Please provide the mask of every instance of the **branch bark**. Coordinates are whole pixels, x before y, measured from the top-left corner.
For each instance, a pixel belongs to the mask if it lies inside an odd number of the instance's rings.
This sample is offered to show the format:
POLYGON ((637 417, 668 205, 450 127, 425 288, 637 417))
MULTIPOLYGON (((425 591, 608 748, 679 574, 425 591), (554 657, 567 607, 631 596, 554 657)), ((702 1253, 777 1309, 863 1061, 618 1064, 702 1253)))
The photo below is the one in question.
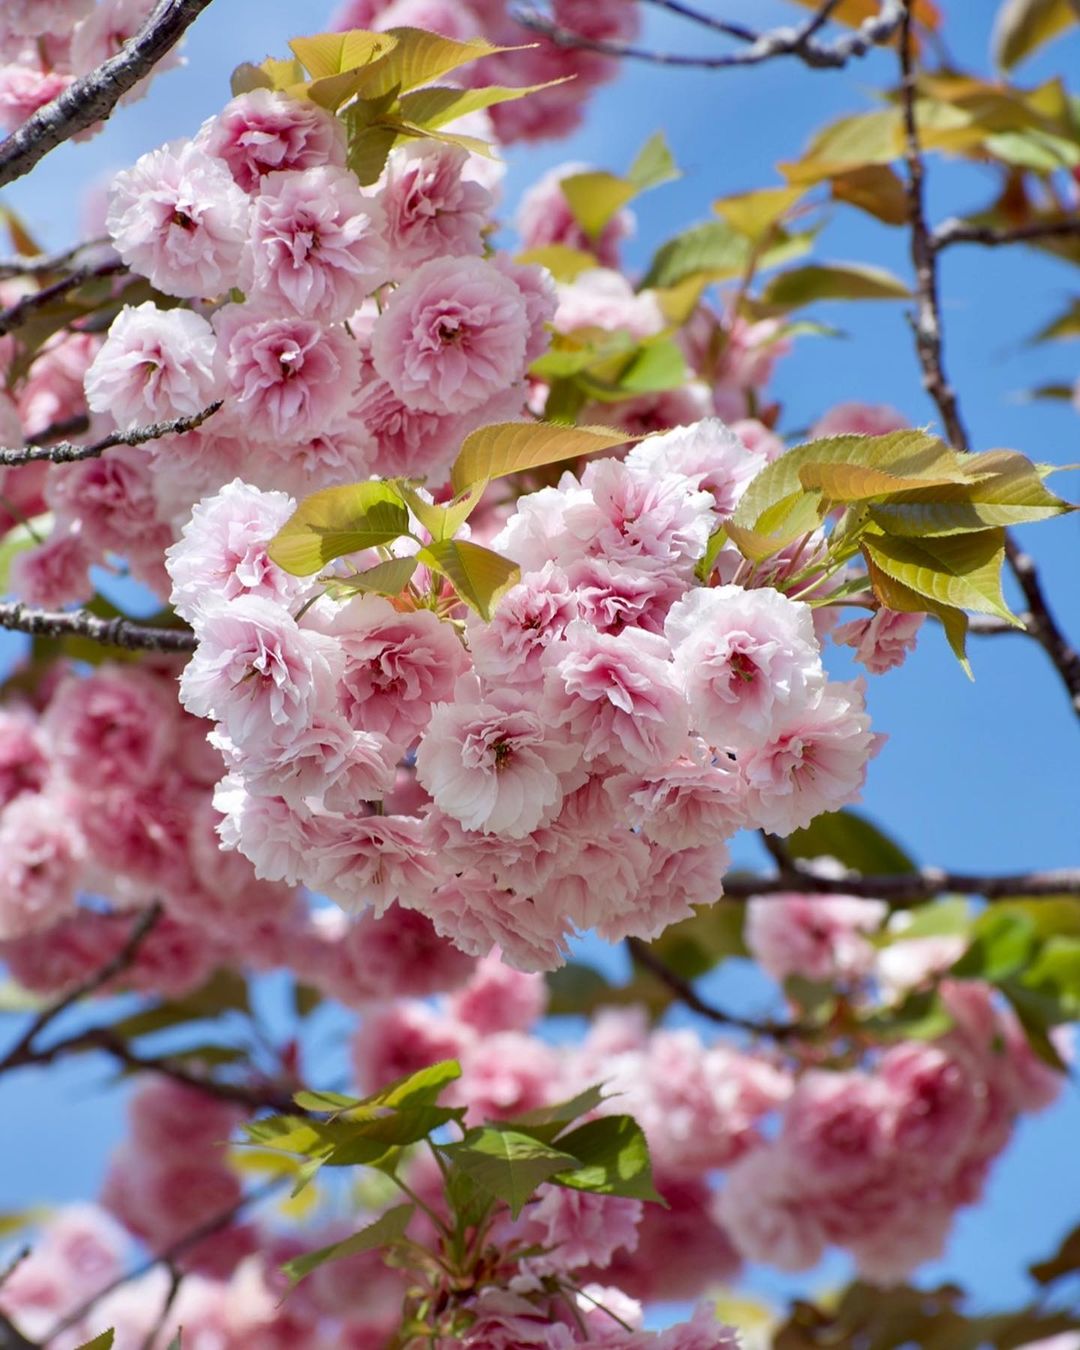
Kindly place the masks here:
POLYGON ((1000 228, 972 225, 958 219, 946 220, 931 233, 931 244, 934 250, 938 251, 957 244, 967 243, 990 247, 996 247, 1019 243, 1062 238, 1080 238, 1080 214, 1058 220, 1034 222, 1028 225, 1009 228, 1000 228))
POLYGON ((46 461, 58 464, 76 462, 99 456, 109 449, 120 445, 138 446, 169 435, 179 435, 198 428, 221 408, 222 404, 219 400, 193 415, 129 430, 114 432, 88 445, 84 445, 65 441, 0 450, 0 467, 14 467, 38 461, 46 461))
POLYGON ((92 72, 72 84, 54 100, 37 111, 0 144, 0 188, 27 174, 46 154, 70 138, 109 116, 122 96, 134 87, 175 45, 211 0, 160 0, 141 30, 116 54, 92 72))
MULTIPOLYGON (((925 167, 916 113, 917 79, 913 41, 913 0, 904 0, 899 45, 905 162, 907 171, 906 191, 911 229, 911 248, 916 280, 916 307, 913 321, 916 349, 923 376, 923 386, 937 408, 950 443, 958 450, 969 451, 972 445, 960 413, 957 397, 948 379, 945 366, 936 239, 928 223, 925 193, 925 167)), ((1080 656, 1061 629, 1049 605, 1035 563, 1008 532, 1005 537, 1006 558, 1028 604, 1027 630, 1039 642, 1055 667, 1069 697, 1075 714, 1080 718, 1080 656)))
POLYGON ((745 899, 792 892, 825 895, 846 895, 883 900, 898 905, 909 905, 947 894, 981 896, 989 900, 1013 898, 1042 898, 1067 895, 1080 897, 1080 868, 1033 871, 1008 874, 990 874, 955 872, 935 867, 926 867, 910 873, 876 875, 852 873, 843 876, 823 875, 806 863, 794 862, 790 868, 771 876, 732 875, 724 880, 724 898, 745 899))
POLYGON ((107 262, 75 270, 55 282, 25 296, 10 306, 0 311, 0 337, 4 336, 18 328, 34 313, 59 297, 92 280, 105 279, 127 272, 127 265, 118 259, 112 259, 107 262))
POLYGON ((22 632, 35 636, 53 637, 80 636, 105 645, 116 646, 130 650, 141 650, 165 653, 191 653, 196 649, 197 641, 193 632, 185 627, 169 628, 139 623, 123 617, 105 619, 84 610, 68 611, 48 611, 32 609, 19 602, 2 602, 0 606, 0 628, 22 632))

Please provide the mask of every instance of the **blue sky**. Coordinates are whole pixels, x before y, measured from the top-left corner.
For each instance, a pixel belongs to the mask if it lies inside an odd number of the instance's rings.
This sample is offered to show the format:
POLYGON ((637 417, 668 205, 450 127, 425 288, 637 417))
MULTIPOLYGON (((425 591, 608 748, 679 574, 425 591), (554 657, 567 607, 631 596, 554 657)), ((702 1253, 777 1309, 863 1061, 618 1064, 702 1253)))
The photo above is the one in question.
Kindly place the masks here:
MULTIPOLYGON (((921 861, 980 871, 1075 865, 1079 796, 1070 740, 1078 731, 1053 673, 1038 647, 1018 637, 971 643, 976 683, 966 681, 939 635, 930 631, 904 669, 872 682, 868 701, 877 728, 891 737, 872 767, 863 805, 921 861)), ((755 70, 711 74, 632 67, 593 101, 586 127, 567 143, 511 150, 504 214, 542 170, 569 158, 621 170, 658 125, 667 134, 684 177, 642 199, 630 263, 640 267, 660 241, 708 215, 713 198, 778 181, 773 164, 794 155, 823 120, 866 107, 870 90, 894 79, 894 56, 877 53, 844 73, 818 73, 779 61, 755 70)), ((1037 459, 1068 465, 1080 460, 1080 416, 1067 405, 1024 403, 1020 390, 1080 375, 1080 345, 1031 348, 1022 341, 1079 291, 1075 271, 1031 251, 955 249, 944 258, 944 308, 948 361, 977 448, 1011 447, 1037 459)), ((324 6, 281 0, 217 0, 191 30, 187 68, 160 78, 146 101, 123 111, 94 142, 60 149, 7 198, 48 245, 62 245, 78 235, 83 190, 166 139, 190 133, 228 98, 228 74, 239 61, 280 53, 298 25, 316 30, 324 6)), ((1059 1108, 1026 1123, 993 1177, 987 1204, 961 1216, 946 1260, 925 1275, 959 1279, 990 1305, 1022 1296, 1021 1266, 1047 1253, 1080 1211, 1076 1142, 1080 1135, 1080 1097, 1070 1084, 1059 1108)), ((108 1144, 119 1136, 120 1094, 101 1091, 102 1070, 86 1062, 45 1078, 27 1074, 0 1079, 0 1157, 20 1160, 0 1177, 0 1210, 37 1199, 57 1200, 94 1191, 108 1144)), ((850 399, 894 404, 917 423, 934 422, 934 411, 923 394, 901 305, 819 306, 814 316, 847 330, 846 340, 805 339, 780 368, 774 386, 789 428, 805 426, 830 404, 850 399)), ((1063 623, 1080 640, 1079 522, 1068 517, 1025 532, 1063 623)), ((853 212, 832 221, 821 238, 819 256, 877 263, 908 275, 904 234, 853 212)), ((944 0, 949 48, 962 66, 987 73, 990 0, 944 0)), ((990 196, 991 179, 976 167, 932 166, 929 197, 935 219, 980 205, 990 196)), ((709 11, 763 26, 799 18, 800 10, 779 0, 710 0, 709 11)), ((1025 84, 1079 67, 1080 38, 1060 42, 1021 69, 1025 84)), ((727 966, 713 981, 727 1002, 755 998, 753 985, 727 966)), ((693 44, 695 32, 667 19, 649 24, 656 45, 693 44)), ((1057 490, 1076 499, 1080 485, 1076 473, 1058 477, 1057 490)), ((791 1287, 763 1274, 753 1282, 765 1290, 791 1287)), ((841 679, 853 671, 835 652, 829 659, 841 679)))

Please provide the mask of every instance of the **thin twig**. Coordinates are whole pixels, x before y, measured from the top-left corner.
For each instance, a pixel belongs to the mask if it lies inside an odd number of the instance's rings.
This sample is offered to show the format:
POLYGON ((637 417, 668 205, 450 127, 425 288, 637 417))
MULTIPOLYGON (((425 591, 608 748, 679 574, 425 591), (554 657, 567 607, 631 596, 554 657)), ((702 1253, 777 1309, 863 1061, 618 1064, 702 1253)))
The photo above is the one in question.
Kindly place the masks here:
POLYGON ((0 311, 0 336, 4 336, 23 325, 30 316, 56 299, 92 280, 105 279, 128 272, 127 265, 117 258, 95 266, 81 268, 38 290, 22 297, 16 302, 0 311))
MULTIPOLYGON (((926 213, 924 160, 917 119, 917 77, 913 45, 913 0, 904 0, 899 46, 907 198, 912 240, 912 253, 916 282, 916 309, 912 321, 924 388, 936 406, 951 445, 964 452, 972 445, 960 414, 957 398, 945 372, 937 253, 926 213)), ((1027 602, 1026 629, 1046 651, 1066 688, 1075 713, 1080 717, 1080 655, 1060 628, 1046 598, 1035 564, 1007 532, 1005 538, 1005 556, 1027 602)))
POLYGON ((790 869, 773 876, 732 875, 724 879, 723 894, 728 899, 745 899, 792 892, 808 894, 845 895, 884 900, 896 905, 905 906, 948 894, 981 896, 989 900, 1017 898, 1044 898, 1067 895, 1080 897, 1080 868, 993 874, 954 872, 935 867, 927 867, 908 873, 874 875, 851 872, 837 877, 831 870, 827 875, 803 861, 793 861, 790 869))
POLYGON ((34 1043, 46 1029, 76 1003, 95 994, 130 967, 143 943, 160 919, 163 911, 161 905, 155 902, 145 909, 138 917, 124 945, 108 962, 64 996, 38 1013, 24 1033, 0 1062, 0 1072, 33 1061, 34 1043))
POLYGON ((739 41, 752 43, 757 41, 760 34, 744 25, 718 19, 677 0, 643 0, 648 3, 710 30, 739 41))
MULTIPOLYGON (((514 9, 513 16, 518 23, 562 48, 592 51, 616 58, 638 60, 675 67, 717 70, 753 66, 778 58, 792 57, 815 69, 844 67, 851 58, 862 56, 874 46, 888 42, 899 28, 901 19, 900 0, 882 0, 879 12, 862 23, 858 29, 829 43, 815 41, 815 34, 829 19, 839 0, 826 0, 814 14, 800 26, 779 28, 757 34, 716 21, 707 25, 748 44, 738 51, 713 54, 663 52, 614 40, 588 38, 532 8, 514 9)), ((666 0, 653 1, 700 24, 707 17, 666 0)))
POLYGON ((0 467, 12 467, 38 461, 46 461, 58 464, 76 462, 100 456, 108 449, 119 446, 137 446, 171 435, 179 435, 198 428, 222 407, 221 401, 217 401, 193 415, 112 433, 88 445, 83 445, 66 441, 50 444, 37 444, 16 448, 0 450, 0 467))
POLYGON ((29 446, 42 446, 66 439, 71 436, 82 435, 88 431, 91 419, 84 413, 80 413, 50 424, 33 437, 27 439, 25 448, 29 446))
POLYGON ((931 233, 931 245, 937 252, 953 245, 967 243, 990 247, 1006 246, 1011 244, 1063 238, 1080 238, 1080 214, 1058 220, 1034 222, 1030 224, 1009 228, 1000 228, 974 225, 958 219, 951 219, 944 222, 931 233))
POLYGON ((80 254, 98 248, 108 245, 110 241, 104 237, 85 241, 67 249, 51 254, 41 254, 20 258, 11 258, 0 261, 0 281, 18 277, 30 277, 45 276, 62 271, 71 265, 80 254))
POLYGON ((182 1281, 185 1273, 169 1263, 168 1268, 170 1283, 161 1309, 154 1325, 144 1340, 142 1350, 155 1350, 164 1334, 169 1316, 178 1295, 182 1281))
POLYGON ((100 67, 74 82, 54 100, 38 110, 0 144, 0 188, 27 174, 47 153, 80 132, 107 118, 123 95, 133 88, 175 45, 211 0, 161 0, 138 33, 100 67))
POLYGON ((633 960, 655 976, 688 1008, 715 1023, 774 1039, 784 1039, 805 1033, 806 1029, 793 1022, 759 1021, 742 1017, 720 1009, 709 1003, 700 996, 689 981, 680 976, 641 939, 628 937, 627 944, 633 960))
POLYGON ((30 608, 20 602, 1 602, 0 607, 0 628, 22 632, 35 636, 58 638, 69 636, 83 637, 95 642, 127 649, 169 653, 191 653, 196 649, 197 640, 193 632, 185 627, 170 628, 139 623, 121 616, 107 620, 84 610, 66 611, 44 611, 30 608))
POLYGON ((225 1228, 251 1206, 268 1198, 292 1181, 291 1176, 279 1176, 248 1192, 230 1207, 202 1223, 159 1253, 148 1258, 130 1271, 115 1278, 56 1324, 46 1338, 46 1344, 84 1320, 102 1300, 126 1285, 138 1281, 161 1264, 172 1265, 190 1249, 225 1228))

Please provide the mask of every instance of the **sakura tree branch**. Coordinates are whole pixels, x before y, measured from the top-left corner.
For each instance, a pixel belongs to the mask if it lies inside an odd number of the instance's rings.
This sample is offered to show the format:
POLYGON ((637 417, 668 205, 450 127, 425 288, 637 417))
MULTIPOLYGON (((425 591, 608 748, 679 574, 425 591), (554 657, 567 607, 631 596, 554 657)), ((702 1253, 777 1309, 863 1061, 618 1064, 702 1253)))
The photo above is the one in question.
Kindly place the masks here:
POLYGON ((0 261, 0 280, 24 277, 46 276, 62 271, 71 265, 82 253, 107 245, 109 240, 103 237, 80 243, 67 249, 51 254, 42 254, 4 260, 0 261))
POLYGON ((194 633, 186 627, 171 628, 144 624, 122 617, 104 619, 85 610, 65 611, 46 611, 29 608, 20 602, 1 602, 0 607, 0 628, 27 633, 31 635, 58 638, 69 636, 85 637, 92 641, 132 650, 141 650, 165 653, 189 653, 195 650, 197 643, 194 633))
POLYGON ((0 1073, 34 1062, 39 1052, 35 1050, 35 1043, 42 1033, 76 1003, 98 992, 132 965, 143 943, 162 916, 162 906, 155 902, 139 915, 123 947, 107 962, 94 973, 61 998, 38 1013, 20 1038, 0 1062, 0 1073))
POLYGON ((640 938, 627 938, 627 944, 633 960, 660 980, 676 998, 688 1008, 715 1023, 757 1035, 781 1040, 805 1034, 807 1030, 796 1023, 766 1020, 760 1021, 742 1017, 718 1008, 701 998, 691 982, 680 976, 640 938))
POLYGON ((901 24, 901 0, 882 0, 878 13, 865 20, 857 30, 825 44, 814 37, 830 18, 839 0, 827 0, 799 27, 783 27, 759 33, 711 18, 674 0, 650 0, 664 8, 746 44, 741 50, 715 54, 675 53, 653 50, 614 40, 588 38, 532 8, 516 9, 513 16, 521 25, 563 48, 593 51, 604 55, 676 67, 717 70, 753 66, 777 58, 792 57, 812 68, 840 68, 877 45, 889 42, 901 24))
POLYGON ((909 873, 874 875, 851 872, 840 876, 820 872, 811 863, 796 861, 773 876, 732 875, 724 879, 723 893, 725 898, 739 900, 791 892, 826 895, 846 895, 883 900, 896 905, 905 906, 949 894, 981 896, 989 900, 1016 898, 1046 898, 1065 895, 1080 896, 1080 868, 1035 871, 1006 874, 990 874, 955 872, 935 867, 926 867, 909 873))
MULTIPOLYGON (((46 1346, 60 1335, 85 1319, 101 1301, 127 1284, 138 1281, 162 1264, 172 1266, 190 1249, 225 1228, 251 1207, 284 1188, 293 1178, 286 1176, 279 1176, 248 1192, 231 1206, 205 1221, 159 1253, 150 1257, 131 1270, 115 1278, 56 1324, 45 1339, 46 1346)), ((0 1350, 5 1350, 1 1341, 0 1350)))
POLYGON ((87 445, 63 441, 51 444, 37 444, 11 449, 0 449, 0 467, 11 467, 39 461, 46 461, 58 464, 76 462, 100 456, 108 449, 118 446, 137 446, 171 435, 179 435, 198 428, 222 407, 221 401, 217 401, 193 415, 122 431, 113 432, 87 445))
POLYGON ((112 259, 105 263, 78 269, 53 283, 25 296, 10 306, 0 311, 0 338, 21 326, 37 311, 45 307, 54 300, 90 281, 118 275, 127 272, 127 265, 118 259, 112 259))
POLYGON ((990 247, 1006 246, 1011 244, 1063 238, 1080 238, 1080 214, 1056 220, 1034 222, 1028 225, 1006 228, 973 225, 958 219, 947 220, 932 232, 930 242, 933 249, 939 251, 956 244, 967 243, 990 247))
MULTIPOLYGON (((911 249, 916 281, 916 307, 912 321, 918 358, 923 373, 923 386, 938 410, 949 442, 958 450, 969 451, 972 445, 960 413, 956 395, 945 370, 937 248, 928 222, 925 194, 925 166, 916 113, 917 79, 913 45, 913 0, 902 0, 899 49, 905 163, 907 171, 906 191, 911 232, 911 249)), ((1080 655, 1060 627, 1050 607, 1033 561, 1007 532, 1005 539, 1005 555, 1027 602, 1026 628, 1046 651, 1068 693, 1075 714, 1080 718, 1080 655)))
POLYGON ((80 132, 107 118, 123 95, 133 88, 175 45, 211 0, 161 0, 138 33, 100 67, 73 83, 55 99, 37 111, 0 144, 0 188, 27 174, 47 153, 80 132))

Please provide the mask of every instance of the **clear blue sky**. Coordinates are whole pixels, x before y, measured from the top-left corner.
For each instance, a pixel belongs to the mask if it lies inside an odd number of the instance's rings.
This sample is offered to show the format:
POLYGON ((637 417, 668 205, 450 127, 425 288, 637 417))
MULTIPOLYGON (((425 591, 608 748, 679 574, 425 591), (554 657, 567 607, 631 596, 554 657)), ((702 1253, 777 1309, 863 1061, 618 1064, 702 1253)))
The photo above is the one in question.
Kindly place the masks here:
MULTIPOLYGON (((871 683, 869 702, 876 726, 891 738, 872 768, 864 805, 923 861, 984 871, 1076 864, 1079 798, 1073 743, 1078 731, 1052 671, 1035 645, 1013 637, 971 644, 976 683, 967 683, 938 634, 930 633, 904 669, 871 683)), ((573 158, 620 170, 658 125, 666 132, 685 176, 642 200, 630 261, 643 264, 657 243, 708 213, 713 198, 775 181, 774 163, 797 153, 815 124, 866 106, 866 90, 894 79, 892 55, 877 53, 847 72, 817 73, 777 62, 753 71, 704 74, 633 67, 594 100, 585 129, 567 143, 510 151, 506 215, 523 189, 549 166, 573 158)), ((1066 464, 1080 460, 1080 416, 1065 404, 1024 404, 1020 390, 1080 375, 1080 345, 1025 349, 1021 341, 1080 290, 1074 270, 1031 252, 956 249, 944 261, 948 362, 977 448, 1013 447, 1036 459, 1066 464)), ((189 134, 228 97, 228 73, 240 61, 280 53, 298 26, 315 31, 324 6, 280 0, 217 0, 191 30, 187 69, 162 77, 146 101, 121 112, 105 133, 86 146, 61 148, 8 198, 49 244, 60 245, 77 236, 82 189, 170 137, 189 134)), ((1022 1265, 1046 1253, 1080 1214, 1080 1097, 1071 1085, 1060 1107, 1027 1123, 994 1176, 987 1205, 962 1215, 945 1261, 925 1275, 962 1280, 990 1305, 1022 1295, 1022 1265)), ((0 1157, 20 1160, 0 1177, 0 1210, 34 1199, 54 1200, 94 1192, 109 1143, 120 1135, 120 1095, 101 1091, 102 1070, 82 1064, 44 1080, 27 1074, 0 1080, 0 1157)), ((774 382, 788 428, 805 426, 828 405, 848 399, 892 403, 918 423, 934 421, 934 411, 923 396, 901 305, 821 306, 817 316, 848 331, 846 341, 802 340, 774 382)), ((1080 639, 1079 522, 1069 517, 1026 533, 1063 622, 1080 639)), ((904 235, 854 213, 830 223, 819 246, 821 257, 875 262, 906 275, 904 235)), ((949 46, 960 65, 986 72, 991 0, 943 0, 949 46)), ((980 204, 990 196, 991 180, 976 167, 932 169, 929 194, 936 219, 980 204)), ((779 0, 709 0, 709 11, 760 25, 797 20, 800 10, 779 0)), ((1020 72, 1030 82, 1080 67, 1080 38, 1057 43, 1020 72)), ((726 1001, 755 998, 754 988, 731 966, 715 978, 726 1001)), ((654 17, 649 32, 658 46, 696 40, 690 30, 654 17)), ((1080 482, 1074 473, 1057 479, 1058 490, 1076 500, 1080 482)), ((764 1290, 792 1287, 763 1274, 753 1282, 764 1290)), ((830 658, 838 677, 852 673, 842 657, 830 658)))

